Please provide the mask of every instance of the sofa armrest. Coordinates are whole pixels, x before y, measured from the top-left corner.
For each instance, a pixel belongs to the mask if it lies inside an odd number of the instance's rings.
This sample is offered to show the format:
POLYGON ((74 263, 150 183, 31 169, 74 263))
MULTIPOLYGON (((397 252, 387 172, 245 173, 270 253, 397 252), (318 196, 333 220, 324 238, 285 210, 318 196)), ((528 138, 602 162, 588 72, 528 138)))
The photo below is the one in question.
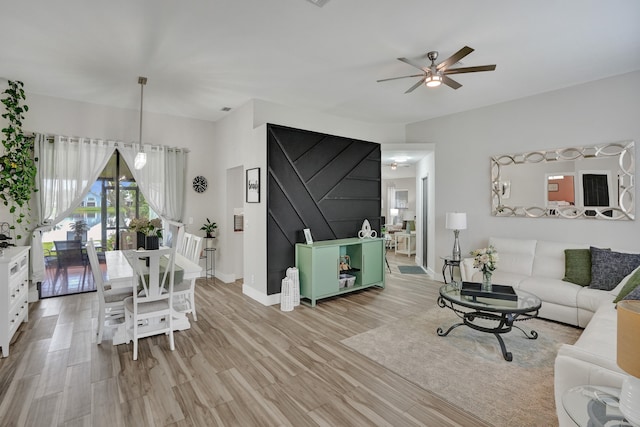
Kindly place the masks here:
POLYGON ((460 269, 461 277, 462 281, 472 281, 472 277, 475 272, 480 271, 472 266, 474 262, 473 258, 463 258, 460 263, 460 269))

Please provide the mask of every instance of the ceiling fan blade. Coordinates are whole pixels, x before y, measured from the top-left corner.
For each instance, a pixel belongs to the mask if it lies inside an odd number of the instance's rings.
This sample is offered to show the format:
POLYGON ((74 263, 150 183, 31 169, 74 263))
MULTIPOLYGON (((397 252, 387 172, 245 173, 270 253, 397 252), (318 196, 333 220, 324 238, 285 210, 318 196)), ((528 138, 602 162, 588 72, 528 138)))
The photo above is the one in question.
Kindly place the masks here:
POLYGON ((442 75, 442 82, 453 89, 457 89, 461 87, 462 86, 461 84, 445 75, 442 75))
POLYGON ((440 71, 446 70, 446 69, 474 51, 474 49, 467 46, 465 46, 457 52, 447 59, 437 65, 437 70, 440 71))
POLYGON ((491 71, 495 71, 496 65, 494 64, 492 65, 479 66, 448 69, 441 73, 447 75, 452 74, 456 74, 476 72, 491 71))
POLYGON ((426 72, 428 68, 427 67, 414 61, 410 59, 406 58, 396 58, 399 60, 407 64, 426 72))
POLYGON ((417 74, 406 76, 397 77, 384 79, 378 80, 375 82, 383 82, 393 80, 408 78, 417 77, 421 77, 425 75, 424 73, 422 74, 417 74))
POLYGON ((405 90, 405 94, 409 93, 413 91, 418 87, 424 83, 424 79, 420 79, 416 84, 411 87, 406 91, 405 90))

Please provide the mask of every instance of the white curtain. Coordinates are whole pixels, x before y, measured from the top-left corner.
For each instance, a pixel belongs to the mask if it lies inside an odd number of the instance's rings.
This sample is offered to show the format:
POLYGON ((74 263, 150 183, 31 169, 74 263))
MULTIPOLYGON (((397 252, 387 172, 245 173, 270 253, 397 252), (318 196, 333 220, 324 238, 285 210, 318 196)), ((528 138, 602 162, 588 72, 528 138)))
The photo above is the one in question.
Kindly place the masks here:
POLYGON ((70 138, 59 136, 50 138, 37 133, 34 150, 38 163, 36 179, 36 212, 38 223, 32 237, 32 268, 33 282, 42 281, 45 271, 42 241, 42 233, 48 231, 54 225, 69 215, 81 202, 106 165, 115 149, 116 142, 82 138, 70 138))
POLYGON ((43 281, 45 269, 42 242, 42 234, 70 214, 82 201, 117 148, 128 165, 141 192, 153 210, 164 220, 180 221, 184 207, 185 192, 186 150, 159 146, 144 145, 144 149, 147 154, 147 163, 140 171, 133 168, 135 157, 140 148, 139 144, 57 136, 50 138, 36 134, 35 154, 38 159, 37 188, 36 196, 37 204, 38 225, 32 236, 32 272, 34 281, 43 281))
POLYGON ((185 195, 186 150, 175 148, 159 146, 144 145, 144 151, 147 156, 146 166, 139 170, 132 168, 139 147, 136 143, 125 147, 117 147, 129 166, 137 184, 145 198, 153 210, 162 218, 166 220, 181 221, 183 214, 185 195))

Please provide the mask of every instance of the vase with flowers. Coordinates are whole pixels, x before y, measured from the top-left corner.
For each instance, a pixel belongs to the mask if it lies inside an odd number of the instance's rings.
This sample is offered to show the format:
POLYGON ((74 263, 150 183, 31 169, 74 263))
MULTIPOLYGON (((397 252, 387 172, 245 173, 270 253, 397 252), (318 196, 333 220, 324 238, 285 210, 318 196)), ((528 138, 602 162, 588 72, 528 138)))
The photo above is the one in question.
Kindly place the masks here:
POLYGON ((491 292, 492 288, 491 279, 493 271, 497 268, 497 264, 499 259, 497 251, 493 246, 486 247, 488 248, 477 249, 471 252, 471 254, 474 258, 474 267, 479 269, 482 273, 483 277, 481 290, 491 292))
POLYGON ((138 249, 143 248, 149 250, 159 249, 159 241, 162 237, 162 222, 160 218, 149 219, 144 217, 130 219, 129 230, 137 232, 137 245, 138 249))

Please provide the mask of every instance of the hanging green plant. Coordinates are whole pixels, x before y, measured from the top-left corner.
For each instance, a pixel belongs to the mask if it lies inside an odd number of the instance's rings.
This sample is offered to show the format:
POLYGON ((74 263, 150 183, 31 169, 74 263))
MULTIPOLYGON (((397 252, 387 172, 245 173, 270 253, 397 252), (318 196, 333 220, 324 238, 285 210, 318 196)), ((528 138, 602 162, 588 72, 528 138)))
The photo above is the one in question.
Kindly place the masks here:
MULTIPOLYGON (((34 157, 34 138, 24 136, 22 129, 22 123, 24 119, 24 115, 28 110, 28 106, 22 102, 26 100, 22 82, 9 80, 7 89, 3 93, 4 97, 1 101, 7 111, 1 117, 7 120, 7 125, 1 131, 4 136, 2 142, 4 150, 0 159, 0 198, 13 216, 14 222, 10 229, 16 230, 16 224, 25 231, 29 232, 30 216, 30 207, 29 202, 35 190, 36 164, 37 158, 34 157)), ((21 239, 22 235, 18 234, 16 238, 21 239)))

